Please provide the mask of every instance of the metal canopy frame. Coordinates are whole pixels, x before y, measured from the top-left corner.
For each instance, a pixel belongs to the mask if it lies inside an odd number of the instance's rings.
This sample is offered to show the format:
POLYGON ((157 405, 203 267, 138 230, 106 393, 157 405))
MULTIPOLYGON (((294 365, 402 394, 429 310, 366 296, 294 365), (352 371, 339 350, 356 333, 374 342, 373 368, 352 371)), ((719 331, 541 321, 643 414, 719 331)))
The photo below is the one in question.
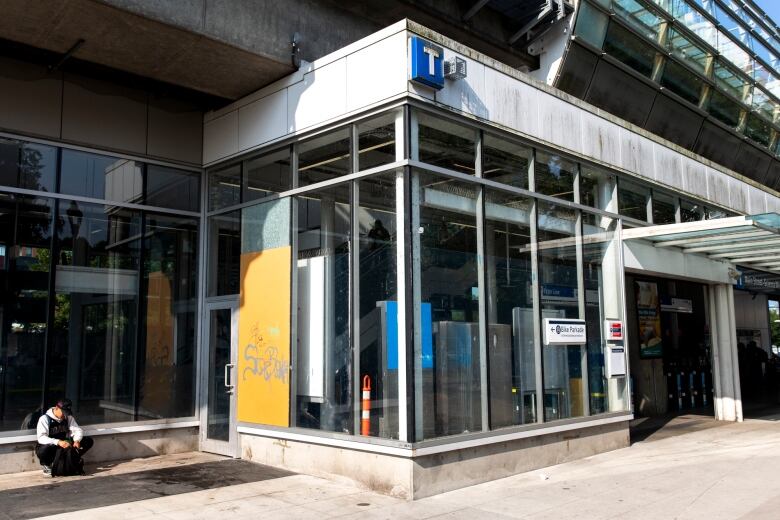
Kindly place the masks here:
POLYGON ((780 213, 765 213, 756 215, 733 217, 715 220, 701 221, 627 229, 622 234, 624 240, 641 239, 649 241, 657 248, 676 247, 687 253, 704 255, 709 258, 775 274, 780 274, 780 213))

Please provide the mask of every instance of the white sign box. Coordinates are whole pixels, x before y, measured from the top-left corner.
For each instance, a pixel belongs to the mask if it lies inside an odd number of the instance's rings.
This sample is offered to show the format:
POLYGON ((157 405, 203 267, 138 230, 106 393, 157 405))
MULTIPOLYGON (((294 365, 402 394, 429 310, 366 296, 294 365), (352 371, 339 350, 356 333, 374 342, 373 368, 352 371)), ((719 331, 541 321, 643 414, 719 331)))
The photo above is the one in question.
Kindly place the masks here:
POLYGON ((587 339, 586 334, 586 326, 584 320, 553 318, 546 318, 544 321, 543 331, 544 335, 544 344, 549 345, 571 345, 586 344, 587 339))
POLYGON ((607 367, 608 377, 621 377, 626 375, 625 349, 623 346, 613 345, 608 345, 607 367))

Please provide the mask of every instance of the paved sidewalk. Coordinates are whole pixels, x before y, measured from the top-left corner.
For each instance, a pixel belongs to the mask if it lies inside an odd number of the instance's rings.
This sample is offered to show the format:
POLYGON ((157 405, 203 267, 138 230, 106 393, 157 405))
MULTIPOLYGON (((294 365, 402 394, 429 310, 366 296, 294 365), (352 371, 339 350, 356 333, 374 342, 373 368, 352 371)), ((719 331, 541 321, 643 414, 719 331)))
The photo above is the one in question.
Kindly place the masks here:
MULTIPOLYGON (((0 518, 31 518, 41 515, 54 515, 46 518, 110 519, 243 518, 313 518, 396 519, 400 518, 529 519, 610 519, 697 519, 780 519, 780 487, 776 479, 780 466, 780 416, 770 416, 737 424, 723 424, 702 428, 699 422, 687 433, 671 437, 660 433, 624 449, 412 502, 408 502, 359 489, 346 482, 293 474, 267 467, 200 453, 193 453, 145 459, 94 468, 89 477, 46 479, 38 472, 0 476, 0 518)), ((685 431, 683 417, 670 424, 678 431, 685 431)))

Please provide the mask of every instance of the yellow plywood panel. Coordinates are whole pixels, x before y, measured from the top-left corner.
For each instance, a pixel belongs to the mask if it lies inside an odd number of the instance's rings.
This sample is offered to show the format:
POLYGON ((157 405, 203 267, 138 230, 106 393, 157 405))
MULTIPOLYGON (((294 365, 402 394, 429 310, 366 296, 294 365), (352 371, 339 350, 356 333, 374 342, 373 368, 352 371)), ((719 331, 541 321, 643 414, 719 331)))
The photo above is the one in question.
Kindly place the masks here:
POLYGON ((258 252, 241 254, 240 269, 241 282, 239 316, 238 387, 237 391, 238 407, 237 418, 241 422, 289 427, 290 363, 291 248, 287 246, 258 252))

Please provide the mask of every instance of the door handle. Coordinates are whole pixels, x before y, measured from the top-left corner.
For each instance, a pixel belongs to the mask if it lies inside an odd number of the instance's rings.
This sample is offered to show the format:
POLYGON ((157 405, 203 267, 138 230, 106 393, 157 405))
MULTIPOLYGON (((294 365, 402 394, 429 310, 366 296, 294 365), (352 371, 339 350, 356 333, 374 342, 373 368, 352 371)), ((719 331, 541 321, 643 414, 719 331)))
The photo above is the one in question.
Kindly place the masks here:
POLYGON ((234 385, 230 384, 231 379, 230 378, 230 370, 236 366, 232 363, 226 363, 224 369, 224 385, 228 393, 232 393, 234 389, 234 385))

